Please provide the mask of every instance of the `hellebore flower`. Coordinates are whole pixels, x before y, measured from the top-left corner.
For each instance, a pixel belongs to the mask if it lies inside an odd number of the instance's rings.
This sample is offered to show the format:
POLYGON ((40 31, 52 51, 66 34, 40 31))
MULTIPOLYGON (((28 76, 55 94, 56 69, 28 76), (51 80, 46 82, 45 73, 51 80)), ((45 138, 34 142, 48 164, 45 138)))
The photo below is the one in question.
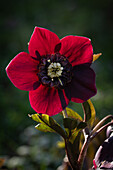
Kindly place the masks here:
POLYGON ((96 153, 95 157, 93 161, 94 166, 92 167, 95 169, 99 169, 97 168, 102 169, 106 169, 113 170, 113 126, 109 126, 107 129, 106 136, 108 137, 104 142, 99 148, 96 153))
POLYGON ((7 74, 9 78, 15 86, 21 90, 29 91, 29 97, 30 103, 32 107, 36 112, 41 113, 47 114, 51 116, 56 114, 60 112, 65 109, 68 104, 70 100, 74 102, 81 103, 87 100, 96 94, 95 75, 94 71, 90 68, 93 58, 93 50, 91 42, 88 38, 78 36, 74 36, 70 35, 65 37, 60 40, 56 34, 46 29, 38 27, 35 27, 34 31, 31 37, 28 48, 29 54, 25 52, 19 53, 9 64, 6 69, 7 74))
POLYGON ((104 141, 105 142, 101 145, 96 153, 95 158, 93 161, 94 166, 95 170, 98 166, 100 169, 111 169, 113 170, 113 136, 110 137, 104 141))

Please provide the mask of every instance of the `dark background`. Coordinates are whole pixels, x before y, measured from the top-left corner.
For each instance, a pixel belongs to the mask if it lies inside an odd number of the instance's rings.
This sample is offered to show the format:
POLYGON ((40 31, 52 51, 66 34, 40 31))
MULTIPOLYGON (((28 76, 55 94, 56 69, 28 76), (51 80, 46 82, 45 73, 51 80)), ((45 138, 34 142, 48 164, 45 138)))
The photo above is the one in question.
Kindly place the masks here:
MULTIPOLYGON (((113 1, 111 0, 71 0, 33 0, 22 0, 16 1, 12 0, 10 1, 1 1, 0 10, 0 66, 1 64, 0 77, 1 81, 0 86, 0 157, 5 159, 5 163, 10 169, 25 170, 35 170, 39 169, 43 170, 47 169, 49 170, 56 169, 61 164, 64 154, 63 150, 57 148, 56 143, 60 139, 57 135, 51 134, 46 134, 36 131, 34 127, 36 124, 28 116, 29 113, 35 113, 30 106, 28 96, 28 92, 21 91, 13 86, 6 74, 5 68, 11 59, 18 53, 22 51, 27 51, 27 44, 35 26, 45 27, 54 32, 61 38, 69 34, 84 36, 88 37, 92 40, 92 44, 94 49, 94 53, 102 52, 103 55, 92 65, 97 75, 96 81, 98 92, 96 96, 92 98, 97 114, 98 119, 102 118, 106 115, 113 113, 113 42, 113 1)), ((82 105, 74 104, 71 101, 70 106, 71 107, 82 115, 81 106, 82 105)), ((61 117, 58 115, 54 117, 61 123, 61 117)))

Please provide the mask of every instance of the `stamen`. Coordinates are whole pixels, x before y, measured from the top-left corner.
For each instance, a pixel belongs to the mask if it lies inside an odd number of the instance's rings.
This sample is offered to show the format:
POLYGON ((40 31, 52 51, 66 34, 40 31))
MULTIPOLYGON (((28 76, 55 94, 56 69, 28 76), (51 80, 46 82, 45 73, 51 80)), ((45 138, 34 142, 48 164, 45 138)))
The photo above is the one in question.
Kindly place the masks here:
POLYGON ((63 86, 63 84, 60 78, 58 78, 60 85, 63 86))
POLYGON ((50 63, 50 59, 46 60, 50 63))
POLYGON ((56 77, 60 77, 62 74, 63 67, 61 67, 61 64, 56 62, 53 63, 53 62, 49 65, 48 70, 48 76, 52 77, 50 78, 56 77))

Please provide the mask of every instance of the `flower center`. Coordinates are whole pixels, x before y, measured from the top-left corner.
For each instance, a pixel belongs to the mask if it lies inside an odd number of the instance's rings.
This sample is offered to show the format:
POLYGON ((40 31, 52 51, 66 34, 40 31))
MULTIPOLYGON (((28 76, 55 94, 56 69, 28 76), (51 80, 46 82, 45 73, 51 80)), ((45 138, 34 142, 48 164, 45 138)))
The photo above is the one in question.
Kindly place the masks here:
POLYGON ((72 77, 72 66, 69 62, 67 58, 59 53, 57 53, 50 55, 42 56, 39 66, 39 74, 38 72, 39 79, 43 85, 48 85, 46 86, 53 87, 58 89, 60 88, 64 88, 65 85, 71 81, 72 77))
POLYGON ((49 76, 53 79, 55 77, 60 77, 62 74, 63 68, 60 63, 58 63, 54 62, 53 64, 53 62, 49 65, 48 70, 48 76, 49 76))

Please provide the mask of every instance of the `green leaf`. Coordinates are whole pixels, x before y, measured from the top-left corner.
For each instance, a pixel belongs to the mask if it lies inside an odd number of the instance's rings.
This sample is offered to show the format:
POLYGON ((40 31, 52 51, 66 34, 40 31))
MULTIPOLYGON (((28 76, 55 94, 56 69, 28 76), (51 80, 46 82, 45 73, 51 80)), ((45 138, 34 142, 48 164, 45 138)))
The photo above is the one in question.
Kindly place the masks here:
POLYGON ((85 123, 86 121, 90 129, 92 128, 94 123, 96 114, 95 109, 90 99, 88 100, 82 104, 83 106, 85 117, 85 123))
POLYGON ((65 118, 64 117, 63 122, 65 129, 66 133, 67 131, 67 135, 68 137, 70 142, 73 143, 74 143, 76 137, 78 136, 79 132, 87 126, 87 123, 86 123, 82 121, 81 122, 77 120, 69 118, 65 118))
POLYGON ((49 119, 50 127, 54 130, 64 138, 66 138, 66 136, 65 132, 59 124, 51 117, 49 117, 49 119))
POLYGON ((69 140, 72 144, 73 144, 76 139, 78 135, 81 130, 82 129, 79 129, 75 128, 77 129, 73 130, 72 134, 69 140))
POLYGON ((66 108, 67 113, 68 117, 75 119, 77 119, 81 121, 83 120, 81 116, 76 112, 69 108, 66 108))
POLYGON ((87 123, 83 122, 80 122, 77 127, 78 128, 75 128, 72 132, 72 134, 70 138, 70 142, 73 143, 74 143, 74 140, 75 142, 77 135, 78 137, 79 132, 87 126, 87 123))
POLYGON ((78 131, 80 128, 80 130, 85 128, 87 125, 87 123, 85 122, 80 122, 77 127, 78 131))
POLYGON ((63 121, 64 127, 70 129, 68 130, 72 130, 76 128, 78 123, 78 121, 74 119, 68 118, 64 118, 63 121))
POLYGON ((72 133, 72 130, 76 128, 78 124, 78 121, 74 119, 68 118, 64 118, 63 120, 63 124, 68 137, 68 138, 71 137, 72 133))
POLYGON ((35 121, 39 123, 43 123, 42 122, 39 117, 39 114, 33 114, 31 115, 27 115, 30 117, 35 121))
POLYGON ((66 136, 65 132, 61 127, 53 118, 48 116, 49 115, 43 114, 33 114, 28 116, 30 117, 35 121, 39 123, 36 127, 38 127, 36 129, 40 130, 44 132, 50 131, 48 132, 55 132, 59 134, 64 138, 66 138, 66 136), (47 131, 46 130, 45 128, 47 128, 47 131))
POLYGON ((44 114, 38 114, 41 120, 46 124, 50 125, 49 121, 50 117, 48 115, 44 114))
POLYGON ((35 129, 45 132, 55 132, 53 129, 46 125, 40 123, 34 127, 37 128, 35 129))

